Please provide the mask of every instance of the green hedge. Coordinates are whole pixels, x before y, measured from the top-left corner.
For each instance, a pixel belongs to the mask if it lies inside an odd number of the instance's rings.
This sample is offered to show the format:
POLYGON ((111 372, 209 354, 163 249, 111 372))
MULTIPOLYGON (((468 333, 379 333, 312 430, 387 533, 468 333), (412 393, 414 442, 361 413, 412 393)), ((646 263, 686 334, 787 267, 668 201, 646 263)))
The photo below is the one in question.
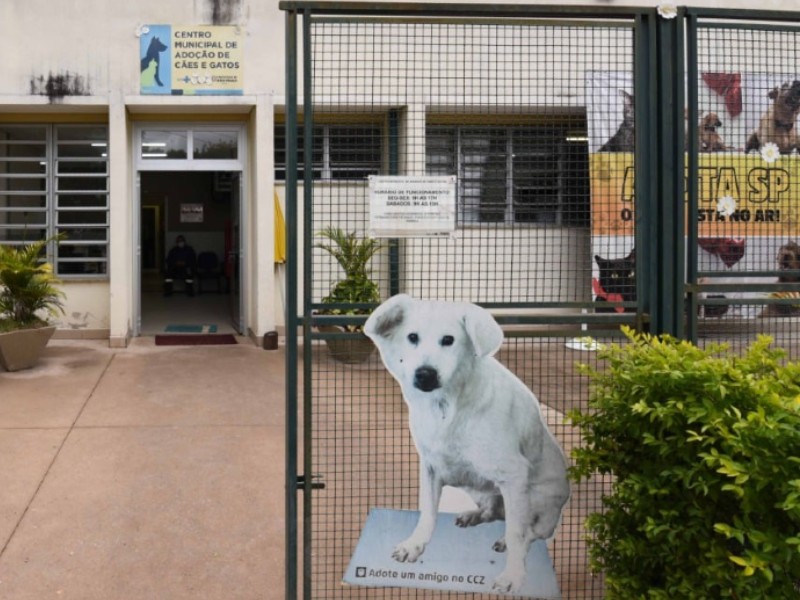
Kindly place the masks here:
POLYGON ((716 345, 704 349, 667 337, 654 337, 625 331, 630 343, 601 347, 602 368, 579 367, 592 379, 589 409, 570 413, 571 421, 580 428, 586 445, 573 451, 572 478, 577 482, 599 473, 613 475, 610 493, 603 498, 604 511, 590 515, 586 522, 592 568, 605 573, 607 598, 681 599, 685 598, 792 599, 800 598, 800 364, 786 363, 784 351, 772 347, 770 338, 760 337, 742 357, 731 356, 726 346, 716 345))

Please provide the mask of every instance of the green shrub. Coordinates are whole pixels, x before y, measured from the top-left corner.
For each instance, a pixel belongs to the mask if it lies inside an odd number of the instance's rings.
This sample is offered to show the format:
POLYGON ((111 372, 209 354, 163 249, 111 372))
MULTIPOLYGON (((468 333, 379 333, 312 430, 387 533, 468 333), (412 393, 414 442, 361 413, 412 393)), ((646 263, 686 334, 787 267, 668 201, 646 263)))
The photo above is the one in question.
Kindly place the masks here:
POLYGON ((784 363, 785 353, 772 347, 770 338, 760 337, 741 358, 732 356, 723 344, 701 350, 690 343, 627 332, 630 344, 603 346, 598 356, 605 361, 602 370, 581 366, 593 383, 588 411, 573 411, 569 416, 582 432, 586 446, 573 451, 572 478, 578 482, 599 473, 612 475, 610 493, 603 498, 604 511, 590 515, 586 523, 592 568, 605 573, 607 598, 688 599, 702 598, 777 599, 800 597, 800 364, 784 363))
MULTIPOLYGON (((368 266, 373 256, 381 250, 382 244, 377 240, 370 238, 359 238, 355 232, 346 232, 337 227, 329 226, 316 234, 327 239, 329 243, 319 243, 314 246, 330 254, 344 271, 345 277, 334 284, 329 294, 322 299, 323 304, 360 304, 369 303, 378 304, 381 300, 378 284, 371 279, 368 266)), ((372 309, 360 308, 333 308, 320 310, 318 314, 341 315, 369 315, 372 309)), ((362 331, 362 326, 344 326, 345 331, 362 331)))
MULTIPOLYGON (((47 325, 47 321, 38 316, 45 313, 54 316, 63 312, 63 302, 64 294, 58 287, 62 282, 53 274, 52 264, 42 261, 44 250, 49 240, 41 240, 25 246, 12 246, 0 245, 0 332, 4 332, 47 325)), ((50 239, 61 240, 61 235, 50 239)))

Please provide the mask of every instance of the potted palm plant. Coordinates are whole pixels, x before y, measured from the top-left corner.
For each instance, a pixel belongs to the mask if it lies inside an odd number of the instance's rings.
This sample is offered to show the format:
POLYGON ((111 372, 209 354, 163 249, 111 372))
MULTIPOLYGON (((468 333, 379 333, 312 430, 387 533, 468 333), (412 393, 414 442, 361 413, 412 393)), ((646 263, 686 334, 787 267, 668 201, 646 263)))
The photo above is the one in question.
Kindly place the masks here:
POLYGON ((41 260, 44 248, 50 240, 43 240, 24 246, 0 246, 0 363, 8 372, 29 368, 35 365, 56 328, 45 317, 63 313, 63 292, 57 287, 61 282, 53 273, 52 265, 41 260))
MULTIPOLYGON (((381 299, 378 285, 370 278, 369 263, 373 256, 382 248, 382 244, 377 240, 369 238, 359 238, 355 232, 346 232, 337 227, 329 226, 316 234, 327 240, 316 245, 334 258, 344 272, 344 277, 333 284, 329 294, 321 300, 323 304, 339 305, 335 308, 319 310, 317 314, 338 315, 368 315, 370 310, 362 307, 342 308, 343 305, 378 304, 381 299)), ((374 350, 372 342, 365 336, 361 325, 323 325, 318 328, 324 332, 346 332, 359 334, 351 339, 330 338, 326 340, 331 356, 336 360, 347 363, 356 363, 366 361, 374 350)))

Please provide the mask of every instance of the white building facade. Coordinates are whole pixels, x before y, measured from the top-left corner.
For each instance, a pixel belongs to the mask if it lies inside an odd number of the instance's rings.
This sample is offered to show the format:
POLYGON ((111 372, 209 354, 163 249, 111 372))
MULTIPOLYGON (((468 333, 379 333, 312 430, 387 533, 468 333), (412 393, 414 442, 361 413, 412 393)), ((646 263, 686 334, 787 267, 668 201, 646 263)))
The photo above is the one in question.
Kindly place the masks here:
MULTIPOLYGON (((149 295, 160 296, 163 259, 177 235, 184 235, 197 253, 214 253, 219 271, 215 283, 227 299, 217 307, 219 320, 229 319, 240 333, 256 339, 284 324, 283 268, 275 257, 276 198, 283 202, 284 157, 282 129, 285 94, 285 19, 276 0, 141 0, 135 3, 83 0, 65 3, 48 0, 6 0, 0 4, 0 243, 19 243, 61 234, 65 239, 51 246, 49 257, 62 280, 67 298, 59 336, 107 338, 111 346, 124 347, 133 336, 148 334, 149 295), (169 65, 147 53, 161 26, 174 33, 161 54, 170 56, 169 65)), ((359 164, 336 163, 336 144, 357 130, 361 137, 385 121, 374 116, 363 123, 321 122, 320 178, 336 181, 337 170, 380 171, 385 162, 378 132, 376 149, 360 149, 359 164)), ((703 2, 705 6, 794 10, 794 0, 766 2, 703 2)), ((402 127, 425 127, 409 116, 402 127)), ((616 3, 653 6, 658 2, 616 3)), ((367 193, 365 183, 357 185, 362 196, 367 193)), ((569 3, 605 5, 605 1, 569 3)))

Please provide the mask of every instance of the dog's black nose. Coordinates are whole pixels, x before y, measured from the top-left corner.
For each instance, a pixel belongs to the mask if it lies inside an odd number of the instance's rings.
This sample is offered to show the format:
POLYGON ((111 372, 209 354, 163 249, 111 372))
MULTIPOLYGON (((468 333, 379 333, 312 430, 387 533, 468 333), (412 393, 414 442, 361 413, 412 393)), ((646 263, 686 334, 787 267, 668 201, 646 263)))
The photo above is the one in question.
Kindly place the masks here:
POLYGON ((414 380, 414 386, 424 392, 430 392, 440 387, 438 372, 433 367, 424 366, 419 368, 415 371, 414 380))

